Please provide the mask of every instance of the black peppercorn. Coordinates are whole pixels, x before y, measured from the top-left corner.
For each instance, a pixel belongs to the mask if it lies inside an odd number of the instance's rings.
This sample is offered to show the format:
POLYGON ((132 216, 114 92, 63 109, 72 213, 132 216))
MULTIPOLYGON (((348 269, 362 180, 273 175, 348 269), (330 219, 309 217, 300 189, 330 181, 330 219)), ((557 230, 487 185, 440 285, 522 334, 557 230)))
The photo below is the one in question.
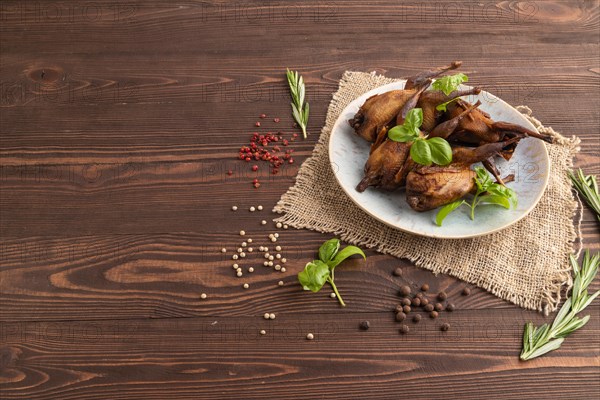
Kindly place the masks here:
POLYGON ((420 314, 415 314, 413 317, 413 322, 417 323, 421 321, 421 317, 422 318, 420 314))
POLYGON ((401 322, 405 320, 406 318, 406 314, 402 312, 398 312, 395 317, 396 321, 401 322))
POLYGON ((434 306, 431 304, 427 304, 426 306, 425 304, 424 310, 428 312, 432 312, 434 310, 434 306))
POLYGON ((462 295, 465 296, 466 296, 470 295, 471 291, 468 287, 465 287, 462 291, 462 295))
POLYGON ((368 330, 370 327, 370 322, 368 321, 362 321, 359 326, 361 330, 368 330))
POLYGON ((441 303, 437 303, 434 305, 434 309, 437 311, 442 311, 444 307, 443 306, 441 303))
POLYGON ((450 324, 448 323, 443 323, 440 328, 443 331, 448 331, 450 327, 450 324))
POLYGON ((455 305, 453 303, 449 303, 446 307, 446 311, 451 312, 455 310, 455 305))
POLYGON ((398 277, 401 276, 402 276, 402 269, 398 267, 399 268, 397 268, 393 271, 393 275, 398 277))
POLYGON ((415 307, 416 307, 420 306, 421 302, 421 300, 417 297, 416 297, 412 299, 411 305, 415 307))
POLYGON ((410 295, 411 291, 410 287, 405 285, 400 288, 400 294, 405 297, 410 295))
POLYGON ((409 305, 405 305, 403 308, 403 312, 406 313, 410 313, 411 311, 411 307, 409 305))
POLYGON ((439 293, 437 297, 440 301, 443 301, 447 299, 447 294, 443 291, 439 293))
POLYGON ((400 328, 400 333, 403 334, 407 334, 409 331, 410 330, 408 326, 406 325, 402 325, 400 328))
POLYGON ((424 284, 421 286, 421 290, 424 292, 427 292, 429 290, 429 286, 428 284, 424 284))
POLYGON ((439 315, 437 311, 431 311, 430 313, 430 317, 434 319, 438 317, 438 315, 439 315))

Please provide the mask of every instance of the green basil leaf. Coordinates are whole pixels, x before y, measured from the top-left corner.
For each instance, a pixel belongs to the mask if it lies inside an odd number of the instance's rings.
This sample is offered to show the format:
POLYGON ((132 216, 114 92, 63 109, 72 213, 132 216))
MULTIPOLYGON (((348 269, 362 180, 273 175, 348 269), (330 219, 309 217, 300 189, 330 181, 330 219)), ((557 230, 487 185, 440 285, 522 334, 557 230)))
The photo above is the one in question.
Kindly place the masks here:
POLYGON ((416 140, 419 136, 419 130, 414 128, 403 125, 399 125, 394 127, 388 131, 388 137, 392 140, 398 142, 410 142, 416 140))
POLYGON ((307 263, 303 271, 298 274, 298 280, 302 285, 304 290, 309 290, 313 292, 318 292, 323 286, 329 277, 331 273, 327 264, 319 260, 314 260, 311 262, 307 263))
POLYGON ((469 81, 467 75, 460 73, 456 73, 458 74, 443 77, 436 80, 432 85, 432 89, 442 91, 445 95, 449 95, 458 88, 461 83, 469 81))
POLYGON ((517 196, 515 191, 505 186, 496 183, 492 183, 487 189, 488 193, 495 195, 502 196, 506 198, 511 204, 515 209, 517 205, 517 196))
POLYGON ((363 251, 359 248, 355 246, 348 246, 338 252, 334 259, 328 263, 329 269, 332 270, 343 261, 349 257, 353 255, 361 255, 366 260, 366 256, 363 251))
POLYGON ((431 159, 435 164, 443 166, 450 164, 452 160, 452 150, 450 144, 444 139, 440 137, 435 137, 433 138, 427 139, 430 149, 431 155, 431 159))
POLYGON ((511 205, 511 204, 507 198, 503 196, 488 194, 490 195, 487 195, 481 196, 479 201, 482 203, 494 204, 499 205, 507 209, 509 209, 511 205))
POLYGON ((476 174, 476 178, 475 181, 479 191, 481 192, 485 192, 493 183, 487 171, 487 170, 482 167, 475 167, 474 169, 476 174))
POLYGON ((326 263, 334 258, 338 251, 340 246, 340 241, 336 237, 325 242, 320 246, 319 251, 319 256, 320 260, 326 263))
POLYGON ((404 124, 414 128, 420 128, 422 124, 423 120, 423 112, 421 108, 413 108, 407 113, 404 124))
POLYGON ((410 149, 410 156, 416 163, 428 166, 432 164, 431 150, 429 144, 426 140, 422 139, 417 139, 419 140, 415 140, 410 149))
POLYGON ((443 220, 452 212, 464 204, 468 204, 463 200, 458 200, 453 202, 446 205, 439 209, 438 213, 436 215, 435 221, 438 226, 442 226, 443 220))
POLYGON ((436 110, 443 112, 446 112, 448 104, 449 104, 459 99, 459 97, 456 97, 444 103, 440 104, 437 107, 436 105, 436 110))

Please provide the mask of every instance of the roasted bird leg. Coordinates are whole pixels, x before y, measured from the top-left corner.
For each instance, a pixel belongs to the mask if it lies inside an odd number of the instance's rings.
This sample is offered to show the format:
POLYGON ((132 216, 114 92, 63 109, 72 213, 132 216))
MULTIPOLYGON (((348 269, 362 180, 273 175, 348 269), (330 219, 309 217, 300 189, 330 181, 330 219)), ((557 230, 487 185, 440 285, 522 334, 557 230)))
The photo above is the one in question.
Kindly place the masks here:
POLYGON ((404 89, 411 89, 420 86, 422 82, 435 77, 439 76, 445 72, 459 68, 462 64, 462 61, 455 61, 448 65, 432 69, 428 71, 424 71, 417 74, 408 78, 407 79, 404 89))
POLYGON ((503 142, 486 144, 476 148, 454 147, 453 152, 453 162, 447 166, 418 166, 408 173, 406 180, 406 199, 410 207, 417 211, 427 211, 452 202, 461 198, 471 191, 475 185, 474 181, 475 173, 469 167, 474 163, 483 161, 501 152, 503 148, 517 142, 522 138, 516 137, 503 142))
MULTIPOLYGON (((426 91, 420 98, 417 106, 423 110, 423 122, 421 129, 427 132, 433 130, 438 123, 443 113, 435 108, 441 104, 462 96, 475 95, 479 94, 481 91, 481 87, 474 87, 466 90, 457 90, 447 95, 440 91, 426 91)), ((458 115, 452 115, 452 119, 458 115)))
MULTIPOLYGON (((489 143, 502 141, 506 135, 512 136, 516 133, 541 139, 552 144, 553 140, 552 137, 528 129, 516 124, 500 121, 496 122, 480 110, 476 110, 470 114, 472 118, 465 118, 460 121, 455 134, 457 136, 451 139, 466 142, 485 143, 489 143)), ((456 102, 448 105, 448 118, 453 118, 459 115, 470 107, 469 103, 462 100, 456 102)), ((422 101, 425 97, 425 93, 421 98, 422 101)))
POLYGON ((502 185, 505 185, 505 182, 501 177, 499 170, 498 170, 494 160, 493 156, 487 159, 482 161, 483 166, 493 175, 496 180, 496 182, 502 185))
POLYGON ((466 117, 476 108, 482 103, 478 100, 477 102, 455 117, 439 124, 429 133, 428 137, 440 137, 445 139, 455 132, 461 120, 466 117))

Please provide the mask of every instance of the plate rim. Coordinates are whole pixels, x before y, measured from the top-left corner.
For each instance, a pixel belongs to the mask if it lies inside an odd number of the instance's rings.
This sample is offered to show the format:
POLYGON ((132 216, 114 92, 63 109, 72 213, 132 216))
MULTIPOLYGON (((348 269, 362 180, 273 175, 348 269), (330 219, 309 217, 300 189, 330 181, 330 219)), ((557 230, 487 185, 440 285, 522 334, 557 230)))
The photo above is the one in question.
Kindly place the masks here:
MULTIPOLYGON (((378 221, 394 229, 420 236, 438 239, 465 239, 486 236, 504 230, 518 222, 530 214, 530 213, 537 205, 546 191, 552 166, 550 162, 548 151, 546 144, 542 142, 543 153, 548 167, 543 175, 543 188, 535 198, 530 207, 523 212, 523 214, 503 226, 479 233, 448 236, 443 234, 440 235, 430 234, 401 227, 383 219, 373 213, 367 208, 362 205, 343 185, 334 168, 331 169, 338 184, 345 193, 357 207, 378 221)), ((344 115, 353 102, 362 97, 367 98, 375 94, 383 93, 383 88, 395 86, 406 83, 406 79, 397 79, 396 81, 385 84, 372 89, 356 97, 348 103, 340 113, 333 125, 328 140, 328 145, 329 161, 330 165, 334 165, 332 143, 332 139, 339 125, 346 122, 342 120, 344 115)), ((494 99, 518 113, 522 115, 516 108, 492 93, 482 90, 481 93, 486 93, 494 99)), ((467 85, 461 85, 461 88, 467 89, 472 87, 467 85)), ((535 126, 529 121, 528 121, 535 131, 539 132, 535 126)), ((392 90, 400 90, 398 89, 389 89, 392 90)))

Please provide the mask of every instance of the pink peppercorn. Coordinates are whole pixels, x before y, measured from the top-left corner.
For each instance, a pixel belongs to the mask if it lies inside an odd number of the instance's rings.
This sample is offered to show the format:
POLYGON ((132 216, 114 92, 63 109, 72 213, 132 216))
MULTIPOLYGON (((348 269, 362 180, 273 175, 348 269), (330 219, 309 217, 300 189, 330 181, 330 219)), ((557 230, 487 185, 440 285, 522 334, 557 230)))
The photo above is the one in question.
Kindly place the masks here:
POLYGON ((255 124, 256 127, 260 127, 261 125, 261 123, 257 121, 255 124))
POLYGON ((258 170, 258 166, 257 165, 253 165, 252 167, 252 171, 257 171, 258 170))
POLYGON ((276 123, 279 123, 280 122, 280 118, 274 118, 274 120, 272 120, 276 123))

